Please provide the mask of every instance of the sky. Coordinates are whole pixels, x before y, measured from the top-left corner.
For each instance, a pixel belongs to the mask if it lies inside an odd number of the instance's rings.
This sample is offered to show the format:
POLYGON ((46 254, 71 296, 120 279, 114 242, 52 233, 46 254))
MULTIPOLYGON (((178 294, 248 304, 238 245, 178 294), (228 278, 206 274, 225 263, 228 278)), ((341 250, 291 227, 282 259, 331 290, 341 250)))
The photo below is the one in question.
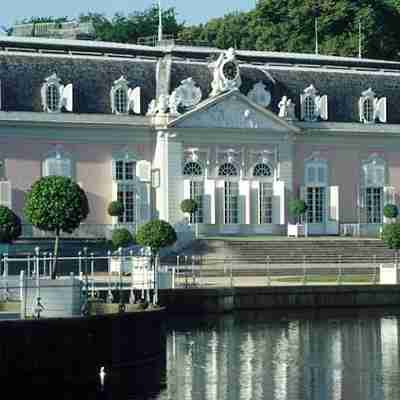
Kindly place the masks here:
MULTIPOLYGON (((154 0, 72 0, 65 1, 49 0, 12 0, 10 1, 2 0, 3 4, 0 14, 0 26, 11 27, 16 21, 35 16, 76 17, 81 13, 94 12, 99 12, 111 16, 117 12, 129 13, 135 11, 142 11, 154 3, 154 0)), ((195 24, 205 22, 209 19, 222 16, 227 13, 235 10, 246 11, 254 7, 256 0, 161 0, 161 4, 162 8, 175 7, 180 22, 184 21, 188 24, 195 24)))

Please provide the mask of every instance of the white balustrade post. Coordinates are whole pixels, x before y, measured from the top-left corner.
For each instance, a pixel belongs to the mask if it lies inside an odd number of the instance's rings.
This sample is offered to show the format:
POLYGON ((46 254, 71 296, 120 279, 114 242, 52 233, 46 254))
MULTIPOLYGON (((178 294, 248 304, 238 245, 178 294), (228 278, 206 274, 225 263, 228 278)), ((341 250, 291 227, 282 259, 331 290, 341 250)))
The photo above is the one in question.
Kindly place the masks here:
POLYGON ((78 253, 78 274, 81 278, 82 272, 82 253, 80 250, 78 253))
POLYGON ((91 261, 91 281, 92 279, 91 286, 91 296, 92 298, 95 297, 95 284, 94 267, 94 252, 90 253, 91 261))
POLYGON ((3 258, 4 256, 4 268, 3 275, 4 277, 8 277, 8 253, 4 253, 3 258))

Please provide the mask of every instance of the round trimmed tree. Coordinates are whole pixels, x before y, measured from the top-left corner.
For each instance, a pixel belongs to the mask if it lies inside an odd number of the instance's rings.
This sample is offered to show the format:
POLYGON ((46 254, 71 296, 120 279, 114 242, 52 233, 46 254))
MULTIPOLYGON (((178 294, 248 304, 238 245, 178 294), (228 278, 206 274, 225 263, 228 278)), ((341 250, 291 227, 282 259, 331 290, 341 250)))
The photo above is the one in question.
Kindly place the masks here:
POLYGON ((0 243, 11 243, 15 240, 20 236, 22 231, 20 218, 10 209, 8 207, 0 205, 0 243))
POLYGON ((186 199, 182 201, 180 206, 183 213, 187 213, 191 215, 195 213, 197 210, 198 206, 196 201, 192 199, 186 199))
POLYGON ((128 229, 124 228, 113 229, 111 240, 113 247, 115 250, 120 248, 121 247, 127 247, 130 245, 134 244, 134 238, 130 231, 128 229))
POLYGON ((177 236, 175 230, 168 222, 161 220, 153 220, 146 223, 140 227, 137 233, 136 238, 137 243, 142 246, 150 247, 152 255, 157 255, 161 248, 167 247, 172 245, 177 241, 177 236))
POLYGON ((307 207, 306 203, 302 200, 298 199, 293 199, 288 202, 288 210, 291 215, 296 219, 297 223, 300 223, 301 217, 301 216, 305 214, 307 207))
POLYGON ((383 209, 383 215, 386 217, 384 218, 393 219, 397 218, 398 214, 398 207, 394 204, 386 204, 383 209))
POLYGON ((138 231, 136 237, 136 241, 140 246, 150 247, 151 253, 151 265, 154 266, 154 289, 153 303, 158 304, 158 275, 157 268, 160 249, 166 247, 171 246, 176 242, 177 238, 175 230, 168 222, 161 220, 152 220, 141 226, 138 231))
POLYGON ((114 217, 118 217, 123 215, 124 211, 124 206, 122 202, 117 200, 118 201, 113 201, 109 203, 109 205, 107 209, 109 215, 114 217))
POLYGON ((78 184, 69 178, 60 176, 48 176, 35 181, 27 195, 24 211, 24 213, 29 222, 40 230, 51 232, 55 234, 54 255, 54 261, 53 265, 52 278, 55 279, 56 275, 57 261, 59 242, 61 232, 71 233, 78 228, 81 222, 86 219, 89 212, 89 207, 88 200, 85 193, 78 184))

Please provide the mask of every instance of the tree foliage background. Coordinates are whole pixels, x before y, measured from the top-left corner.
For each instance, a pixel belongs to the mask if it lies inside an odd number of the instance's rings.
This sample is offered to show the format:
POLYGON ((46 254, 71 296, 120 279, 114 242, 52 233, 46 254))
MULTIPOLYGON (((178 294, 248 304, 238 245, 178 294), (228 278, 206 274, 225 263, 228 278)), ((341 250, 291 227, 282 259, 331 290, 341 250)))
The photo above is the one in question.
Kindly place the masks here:
MULTIPOLYGON (((362 22, 363 58, 399 59, 400 44, 400 0, 258 0, 255 8, 248 12, 232 12, 220 18, 209 19, 208 23, 190 26, 178 22, 176 10, 172 8, 163 10, 163 20, 164 34, 175 36, 178 43, 193 44, 205 44, 221 48, 233 47, 237 49, 280 51, 313 53, 315 48, 315 19, 318 18, 319 52, 326 55, 358 56, 358 25, 362 22)), ((79 15, 80 22, 93 21, 97 40, 135 44, 140 37, 153 36, 157 34, 158 20, 158 5, 154 4, 144 11, 136 11, 129 14, 119 13, 110 18, 100 13, 90 13, 79 15)), ((25 22, 64 21, 66 17, 59 18, 49 17, 35 17, 25 22)))

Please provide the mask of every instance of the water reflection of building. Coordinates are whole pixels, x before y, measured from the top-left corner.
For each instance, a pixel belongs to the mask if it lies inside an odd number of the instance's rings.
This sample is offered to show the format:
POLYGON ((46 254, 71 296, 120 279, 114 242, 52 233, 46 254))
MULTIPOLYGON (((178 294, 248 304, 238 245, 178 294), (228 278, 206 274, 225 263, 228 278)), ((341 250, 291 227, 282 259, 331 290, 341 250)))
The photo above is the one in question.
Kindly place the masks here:
POLYGON ((384 318, 356 318, 281 320, 260 321, 251 319, 238 321, 232 315, 206 326, 186 333, 178 332, 169 338, 168 347, 168 398, 219 400, 298 400, 386 399, 394 399, 399 377, 398 319, 384 318))

